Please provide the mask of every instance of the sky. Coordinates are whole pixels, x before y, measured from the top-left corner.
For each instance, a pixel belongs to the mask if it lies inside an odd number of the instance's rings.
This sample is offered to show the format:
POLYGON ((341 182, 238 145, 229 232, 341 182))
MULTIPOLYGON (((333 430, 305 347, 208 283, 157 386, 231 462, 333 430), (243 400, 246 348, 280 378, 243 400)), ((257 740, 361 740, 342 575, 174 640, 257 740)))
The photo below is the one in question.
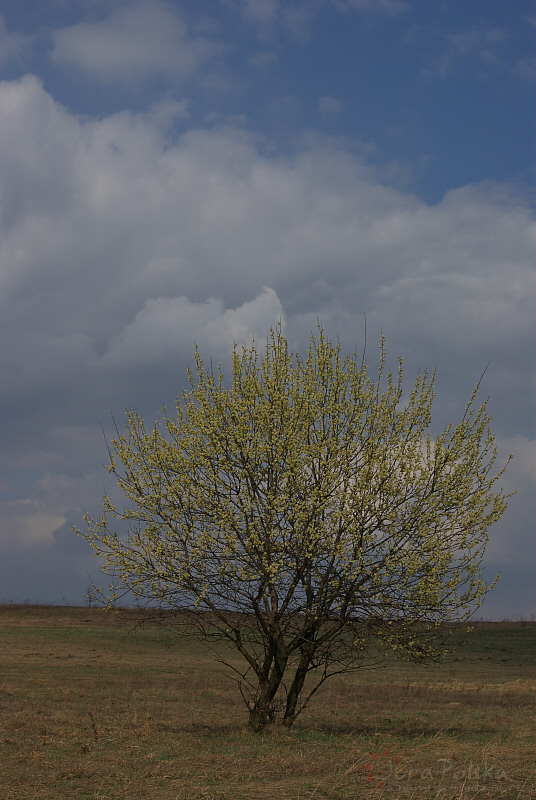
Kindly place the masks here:
POLYGON ((263 341, 270 327, 281 320, 292 350, 303 351, 317 323, 347 351, 362 348, 366 321, 368 355, 373 363, 381 334, 385 335, 389 364, 403 357, 407 387, 424 368, 438 371, 432 431, 460 420, 471 391, 483 372, 480 399, 488 401, 501 464, 515 455, 500 483, 505 492, 517 491, 501 521, 491 527, 483 574, 502 578, 476 615, 489 619, 531 618, 536 612, 535 572, 534 353, 535 11, 530 0, 42 0, 3 0, 0 9, 0 364, 1 421, 0 602, 85 603, 88 586, 99 570, 86 542, 72 533, 86 511, 98 514, 104 491, 113 492, 104 437, 128 407, 136 407, 150 425, 183 389, 196 342, 203 354, 228 365, 233 342, 263 341))

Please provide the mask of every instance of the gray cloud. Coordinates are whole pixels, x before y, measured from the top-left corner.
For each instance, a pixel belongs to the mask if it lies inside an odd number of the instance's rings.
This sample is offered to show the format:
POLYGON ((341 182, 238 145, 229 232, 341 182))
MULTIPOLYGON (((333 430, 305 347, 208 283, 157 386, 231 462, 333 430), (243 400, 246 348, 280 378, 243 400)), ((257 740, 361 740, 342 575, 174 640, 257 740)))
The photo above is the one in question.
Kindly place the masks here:
POLYGON ((162 73, 175 79, 183 80, 189 77, 202 65, 220 55, 225 50, 222 43, 204 36, 191 36, 185 24, 175 13, 171 5, 161 0, 138 0, 131 4, 117 9, 101 21, 93 23, 80 23, 55 31, 52 58, 58 64, 75 65, 84 71, 102 80, 115 82, 119 79, 145 79, 153 73, 162 73))
MULTIPOLYGON (((185 369, 197 340, 203 352, 225 360, 233 340, 246 341, 283 317, 292 346, 302 349, 318 318, 346 349, 362 342, 364 312, 367 316, 371 351, 383 327, 391 354, 406 357, 408 380, 422 367, 438 367, 438 420, 457 419, 485 363, 492 361, 483 386, 490 399, 503 455, 512 450, 517 456, 508 479, 522 487, 504 522, 493 530, 489 567, 523 565, 533 524, 531 500, 535 482, 527 455, 532 444, 533 282, 535 235, 529 207, 511 188, 494 185, 467 186, 448 193, 438 205, 428 206, 415 196, 388 184, 385 172, 337 140, 309 138, 293 157, 267 157, 254 134, 227 126, 210 130, 190 129, 171 142, 168 135, 169 114, 185 115, 184 107, 154 108, 145 114, 119 113, 97 120, 77 118, 52 99, 35 77, 0 84, 2 202, 0 265, 4 307, 1 313, 3 418, 11 421, 2 458, 5 476, 0 549, 20 566, 23 553, 36 552, 44 569, 35 595, 52 587, 47 576, 70 561, 79 577, 92 564, 80 551, 64 543, 75 509, 98 507, 105 477, 100 468, 106 455, 99 424, 133 403, 152 420, 162 404, 184 388, 185 369)), ((8 596, 15 577, 4 574, 0 595, 8 596)))

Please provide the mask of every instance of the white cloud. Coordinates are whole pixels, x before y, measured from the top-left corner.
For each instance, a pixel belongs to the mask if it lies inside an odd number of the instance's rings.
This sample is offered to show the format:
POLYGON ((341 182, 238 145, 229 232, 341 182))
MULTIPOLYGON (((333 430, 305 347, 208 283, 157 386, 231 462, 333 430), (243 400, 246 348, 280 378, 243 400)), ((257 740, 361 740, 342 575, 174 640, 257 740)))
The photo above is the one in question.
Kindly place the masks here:
MULTIPOLYGON (((3 196, 2 277, 4 296, 25 301, 11 321, 20 332, 18 358, 26 349, 27 377, 39 375, 55 349, 62 354, 59 364, 103 354, 148 300, 182 298, 203 305, 209 297, 219 297, 228 309, 257 297, 263 285, 273 286, 285 309, 294 313, 376 312, 379 321, 415 332, 425 327, 438 347, 459 350, 465 340, 477 352, 492 350, 495 335, 509 348, 530 329, 534 231, 528 209, 489 185, 452 191, 438 206, 428 207, 413 196, 381 184, 384 176, 331 140, 314 140, 293 159, 272 159, 259 155, 254 138, 241 130, 189 131, 171 145, 164 137, 162 115, 116 114, 99 121, 79 121, 52 100, 32 76, 18 82, 0 84, 0 121, 3 133, 3 196), (29 341, 38 323, 43 326, 34 348, 29 341)), ((26 372, 18 363, 18 380, 26 372)))
POLYGON ((505 342, 529 337, 532 328, 530 290, 532 278, 526 268, 525 256, 518 260, 522 250, 527 254, 535 248, 534 230, 527 210, 508 206, 498 188, 494 199, 494 186, 482 185, 451 191, 438 206, 428 209, 422 207, 417 215, 396 214, 381 223, 385 240, 409 237, 415 241, 417 230, 421 230, 421 251, 424 258, 417 259, 412 269, 378 290, 379 304, 399 316, 405 312, 408 318, 407 327, 423 326, 438 344, 448 338, 451 345, 460 351, 484 350, 491 333, 505 342), (520 241, 511 240, 512 226, 516 227, 516 217, 524 231, 520 241), (433 242, 442 238, 446 247, 434 249, 433 242), (508 212, 497 214, 499 208, 508 212))
POLYGON ((29 76, 18 82, 0 84, 0 121, 3 133, 3 277, 6 296, 26 299, 19 325, 35 324, 38 303, 50 337, 61 337, 67 331, 74 353, 85 349, 84 335, 101 353, 149 299, 184 297, 195 303, 205 303, 208 297, 220 297, 227 307, 239 305, 258 295, 263 285, 273 286, 285 308, 316 313, 330 297, 347 308, 378 309, 388 317, 405 322, 403 306, 413 308, 412 324, 416 327, 455 312, 458 325, 445 325, 445 347, 470 333, 482 344, 494 330, 509 338, 525 332, 532 316, 526 302, 532 285, 533 226, 527 207, 492 186, 469 187, 451 192, 436 206, 428 207, 414 196, 383 185, 383 176, 335 141, 314 139, 292 159, 272 159, 258 153, 255 138, 242 130, 189 131, 171 145, 164 136, 165 116, 152 112, 145 116, 121 113, 96 121, 81 121, 53 102, 36 79, 29 76), (316 281, 324 280, 326 296, 320 303, 314 289, 316 281), (477 317, 470 298, 481 303, 477 317))
POLYGON ((265 287, 254 300, 246 302, 236 309, 226 309, 221 298, 209 298, 205 303, 195 303, 184 297, 163 297, 147 300, 132 322, 128 323, 112 343, 110 350, 101 358, 101 366, 114 370, 129 370, 162 365, 191 356, 191 349, 193 340, 206 351, 228 356, 234 344, 246 344, 254 337, 263 338, 268 330, 284 317, 280 300, 272 289, 265 287))
POLYGON ((224 48, 221 42, 201 36, 190 36, 184 22, 175 14, 171 5, 161 0, 139 0, 127 6, 121 7, 98 23, 80 23, 55 31, 52 58, 57 63, 68 65, 74 64, 86 72, 101 79, 114 82, 118 79, 140 80, 154 73, 162 73, 177 80, 184 80, 196 72, 200 66, 221 54, 224 48))
POLYGON ((48 511, 42 502, 30 498, 16 501, 9 501, 2 504, 2 516, 3 522, 0 531, 0 547, 4 557, 10 550, 27 549, 43 544, 48 545, 52 544, 54 531, 65 522, 65 517, 53 512, 48 511))

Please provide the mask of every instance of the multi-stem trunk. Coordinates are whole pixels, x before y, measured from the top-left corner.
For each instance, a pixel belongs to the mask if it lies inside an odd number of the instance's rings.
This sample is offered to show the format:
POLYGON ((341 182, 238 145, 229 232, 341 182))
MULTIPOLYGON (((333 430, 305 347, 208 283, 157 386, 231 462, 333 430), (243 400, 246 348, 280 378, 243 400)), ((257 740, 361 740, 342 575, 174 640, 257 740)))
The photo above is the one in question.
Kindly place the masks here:
POLYGON ((288 658, 288 651, 279 643, 275 643, 270 657, 266 659, 262 676, 259 680, 258 694, 253 706, 250 710, 249 719, 249 724, 256 732, 267 725, 274 722, 276 710, 275 705, 275 699, 282 682, 288 658))

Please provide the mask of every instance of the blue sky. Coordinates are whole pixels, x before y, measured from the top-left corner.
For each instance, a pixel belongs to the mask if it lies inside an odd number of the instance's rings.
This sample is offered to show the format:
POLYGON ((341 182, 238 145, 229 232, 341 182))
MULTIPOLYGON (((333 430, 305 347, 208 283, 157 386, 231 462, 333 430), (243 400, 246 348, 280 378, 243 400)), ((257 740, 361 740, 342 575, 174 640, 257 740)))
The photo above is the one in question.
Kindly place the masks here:
POLYGON ((2 417, 4 432, 0 541, 0 599, 82 602, 92 564, 86 546, 69 532, 85 508, 97 510, 105 479, 100 425, 135 403, 149 419, 182 388, 194 341, 218 358, 227 359, 233 342, 261 335, 280 317, 293 347, 302 349, 317 319, 349 349, 362 340, 365 313, 370 343, 384 331, 390 353, 404 356, 409 384, 419 368, 437 368, 437 425, 458 419, 471 389, 489 361, 482 392, 490 401, 501 458, 513 451, 515 459, 503 481, 506 490, 518 489, 505 518, 490 531, 486 570, 504 576, 482 611, 492 617, 534 614, 534 154, 535 14, 532 2, 373 0, 68 0, 5 0, 0 10, 0 224, 2 417))

